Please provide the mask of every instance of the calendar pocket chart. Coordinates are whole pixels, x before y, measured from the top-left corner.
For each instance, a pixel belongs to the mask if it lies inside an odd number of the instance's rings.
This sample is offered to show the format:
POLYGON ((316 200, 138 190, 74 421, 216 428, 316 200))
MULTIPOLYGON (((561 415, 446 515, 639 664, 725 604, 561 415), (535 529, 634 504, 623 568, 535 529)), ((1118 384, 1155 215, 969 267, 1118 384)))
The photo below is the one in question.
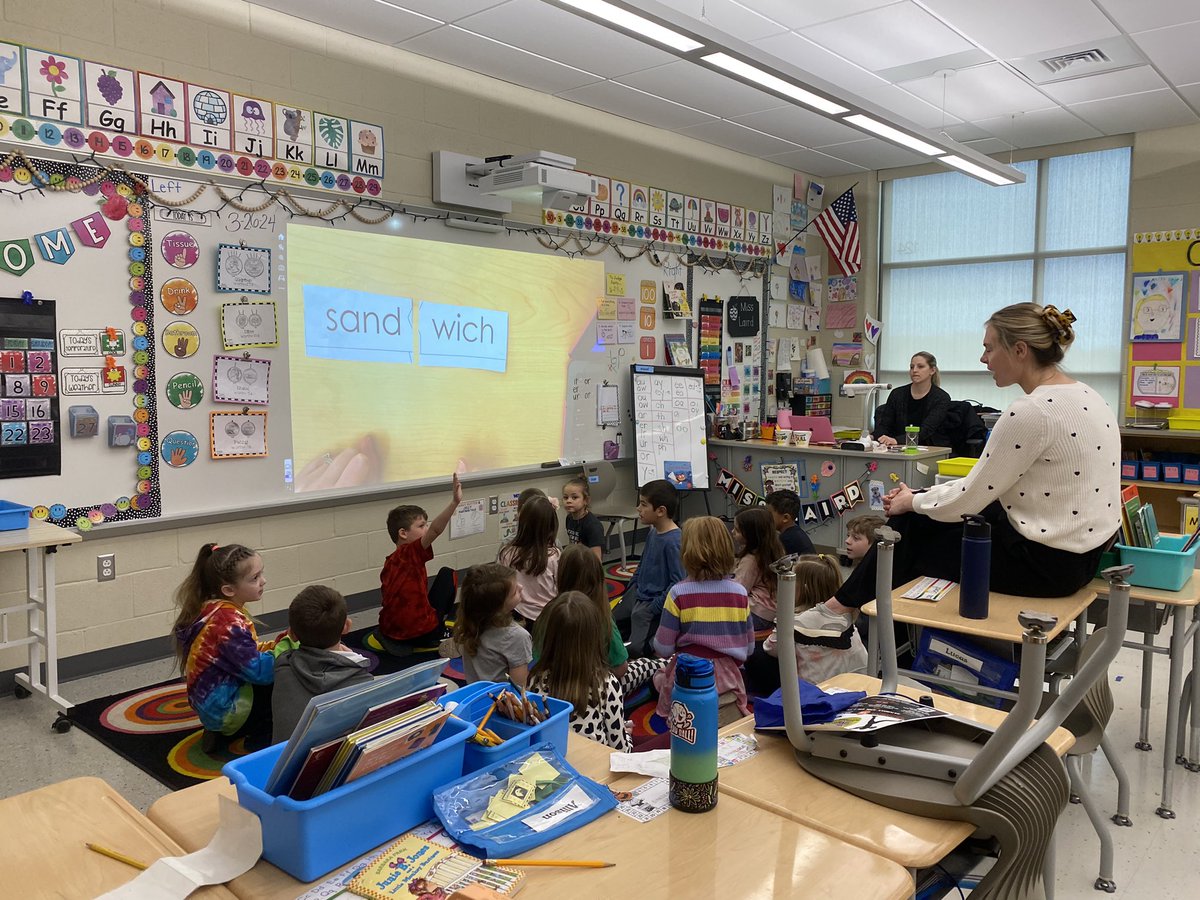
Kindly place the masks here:
POLYGON ((61 468, 55 311, 55 302, 25 297, 0 299, 0 477, 10 478, 60 474, 61 468))

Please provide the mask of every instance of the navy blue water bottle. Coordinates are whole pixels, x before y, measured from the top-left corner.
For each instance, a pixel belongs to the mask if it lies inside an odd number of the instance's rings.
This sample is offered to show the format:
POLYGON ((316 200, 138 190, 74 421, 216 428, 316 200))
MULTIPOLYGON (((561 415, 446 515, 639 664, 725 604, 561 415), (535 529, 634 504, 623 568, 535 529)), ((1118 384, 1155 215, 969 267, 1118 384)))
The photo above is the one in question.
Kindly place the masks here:
POLYGON ((669 717, 671 739, 670 758, 669 801, 673 807, 686 812, 704 812, 716 807, 718 791, 717 768, 717 700, 713 661, 688 654, 678 654, 669 717))
POLYGON ((959 583, 959 615, 965 618, 976 619, 987 619, 989 612, 989 597, 991 546, 990 525, 981 515, 963 515, 964 523, 961 556, 961 569, 959 583))

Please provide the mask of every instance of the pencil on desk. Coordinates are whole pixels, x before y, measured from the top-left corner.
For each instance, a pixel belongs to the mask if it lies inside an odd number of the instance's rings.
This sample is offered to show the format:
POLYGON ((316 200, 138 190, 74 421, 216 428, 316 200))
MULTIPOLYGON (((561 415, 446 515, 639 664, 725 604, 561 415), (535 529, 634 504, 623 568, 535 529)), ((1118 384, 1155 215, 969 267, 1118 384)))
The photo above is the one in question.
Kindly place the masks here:
POLYGON ((147 864, 138 861, 118 852, 97 844, 90 842, 86 842, 86 847, 95 852, 133 867, 140 870, 144 870, 148 868, 147 864))
POLYGON ((500 859, 487 859, 486 864, 491 865, 500 865, 534 867, 568 867, 597 868, 614 867, 616 863, 593 860, 555 860, 511 859, 502 858, 500 859))

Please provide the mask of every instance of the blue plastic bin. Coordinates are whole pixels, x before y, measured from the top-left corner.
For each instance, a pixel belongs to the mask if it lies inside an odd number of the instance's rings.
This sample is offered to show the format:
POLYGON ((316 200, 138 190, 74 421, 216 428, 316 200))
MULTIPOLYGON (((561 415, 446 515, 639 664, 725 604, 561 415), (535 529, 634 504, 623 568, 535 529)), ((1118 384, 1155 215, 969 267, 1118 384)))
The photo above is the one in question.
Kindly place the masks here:
POLYGON ((954 679, 957 685, 953 686, 929 684, 937 690, 980 704, 1000 708, 1004 702, 1003 698, 971 691, 972 683, 998 690, 1011 691, 1019 674, 1020 664, 994 654, 963 635, 931 628, 923 628, 917 651, 912 667, 912 671, 954 679))
POLYGON ((433 817, 432 794, 437 787, 462 777, 464 745, 477 729, 466 723, 449 717, 433 745, 363 777, 304 802, 267 794, 262 788, 285 745, 281 743, 227 763, 222 770, 236 787, 239 803, 261 819, 264 858, 303 883, 314 880, 433 817))
POLYGON ((0 531, 9 531, 29 528, 31 508, 16 502, 0 500, 0 531))
MULTIPOLYGON (((544 698, 551 712, 551 718, 532 726, 509 720, 498 713, 489 718, 486 727, 504 740, 498 747, 485 747, 473 742, 466 745, 462 775, 489 767, 497 760, 542 742, 552 743, 559 754, 565 758, 570 728, 569 723, 573 706, 569 703, 550 696, 530 692, 530 696, 544 698)), ((437 701, 444 705, 455 703, 454 715, 477 726, 494 703, 487 695, 511 688, 507 683, 476 682, 456 691, 444 695, 437 701)))
POLYGON ((1132 547, 1121 544, 1116 545, 1120 552, 1121 563, 1134 565, 1134 570, 1127 580, 1131 585, 1173 591, 1179 591, 1191 576, 1195 566, 1195 560, 1200 541, 1185 553, 1179 552, 1189 536, 1160 535, 1153 548, 1132 547))

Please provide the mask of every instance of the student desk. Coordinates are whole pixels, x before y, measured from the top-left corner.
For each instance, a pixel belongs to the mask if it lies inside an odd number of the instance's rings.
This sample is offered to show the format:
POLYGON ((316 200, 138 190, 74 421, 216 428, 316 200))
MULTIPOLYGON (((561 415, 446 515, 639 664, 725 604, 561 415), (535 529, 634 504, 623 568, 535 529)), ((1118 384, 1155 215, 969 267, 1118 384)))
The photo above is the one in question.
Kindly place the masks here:
MULTIPOLYGON (((911 870, 929 867, 938 863, 975 830, 971 823, 933 819, 891 810, 833 787, 805 772, 795 760, 794 751, 785 734, 758 732, 759 755, 743 763, 719 770, 720 793, 736 797, 892 860, 911 870)), ((1003 712, 945 696, 933 696, 935 707, 994 727, 1006 718, 1003 712)), ((821 687, 877 693, 881 685, 879 679, 859 674, 842 674, 823 683, 821 687)), ((1047 742, 1060 756, 1066 753, 1075 740, 1065 728, 1056 729, 1047 742)), ((748 717, 722 728, 721 734, 754 733, 754 718, 748 717)), ((926 691, 900 684, 897 691, 917 699, 926 691)))
MULTIPOLYGON (((1125 642, 1125 646, 1142 651, 1139 737, 1135 747, 1148 751, 1152 749, 1148 739, 1149 729, 1153 655, 1165 651, 1155 644, 1154 613, 1160 606, 1169 609, 1173 624, 1169 646, 1166 650, 1169 660, 1169 675, 1164 743, 1163 783, 1158 814, 1164 818, 1175 818, 1172 808, 1174 771, 1177 760, 1183 759, 1185 748, 1178 738, 1178 727, 1183 686, 1183 666, 1187 642, 1192 641, 1193 659, 1193 680, 1200 677, 1200 641, 1195 640, 1200 621, 1196 614, 1200 598, 1200 579, 1193 575, 1178 592, 1142 587, 1131 587, 1130 598, 1153 608, 1144 625, 1144 643, 1125 642)), ((1189 770, 1200 765, 1200 689, 1193 685, 1191 701, 1191 734, 1189 752, 1189 770)), ((1108 583, 1101 578, 1097 578, 1088 586, 1100 596, 1108 597, 1108 583)))
MULTIPOLYGON (((798 463, 801 484, 798 492, 803 505, 825 500, 848 484, 858 481, 864 499, 847 514, 849 518, 869 512, 868 481, 881 481, 885 493, 894 486, 889 476, 894 475, 914 489, 933 485, 936 473, 936 461, 950 456, 949 448, 926 448, 915 454, 899 452, 866 452, 842 450, 823 446, 796 447, 760 440, 740 441, 713 439, 708 442, 717 454, 717 461, 750 489, 761 496, 765 493, 761 467, 763 463, 798 463), (837 468, 833 476, 822 476, 822 466, 828 460, 837 468), (820 486, 817 495, 813 496, 809 479, 818 476, 820 486), (871 461, 877 465, 876 472, 868 471, 871 461), (750 470, 743 466, 747 457, 750 461, 750 470)), ((837 514, 818 525, 803 526, 815 544, 841 550, 846 537, 843 516, 837 514)))
MULTIPOLYGON (((645 897, 667 896, 757 898, 798 895, 797 886, 802 884, 804 896, 843 896, 848 879, 854 879, 856 897, 885 899, 911 897, 912 881, 906 870, 896 863, 732 795, 722 795, 715 810, 698 816, 671 810, 649 823, 639 823, 613 812, 528 854, 531 858, 602 859, 619 863, 616 867, 601 870, 529 869, 520 897, 536 900, 560 900, 574 890, 581 896, 619 896, 632 892, 645 897)), ((190 851, 207 844, 217 824, 217 796, 235 796, 235 790, 225 777, 160 798, 149 810, 148 817, 190 851)), ((292 900, 306 888, 271 864, 260 861, 251 871, 229 883, 231 893, 245 900, 292 900)), ((608 774, 608 748, 572 734, 567 758, 584 774, 612 782, 614 787, 631 790, 644 780, 644 776, 608 774)))
MULTIPOLYGON (((58 547, 83 541, 80 534, 45 522, 31 520, 28 527, 18 530, 0 532, 0 552, 26 551, 27 603, 0 610, 0 650, 22 645, 28 645, 28 670, 16 675, 18 696, 27 696, 33 691, 44 693, 64 711, 73 705, 59 694, 57 666, 58 660, 54 561, 58 547), (7 640, 7 615, 26 612, 28 637, 7 640), (42 681, 42 663, 45 663, 45 682, 42 681)), ((63 730, 69 727, 69 721, 64 718, 60 722, 67 723, 63 730)))
MULTIPOLYGON (((34 900, 38 898, 91 898, 119 887, 140 874, 136 869, 88 849, 84 842, 92 841, 148 864, 161 857, 181 855, 185 852, 106 783, 94 777, 72 779, 0 800, 0 845, 3 849, 3 896, 34 900)), ((200 889, 191 895, 199 900, 235 900, 236 896, 222 885, 200 889)))
MULTIPOLYGON (((1098 594, 1090 585, 1065 598, 1034 598, 990 592, 989 615, 986 619, 969 619, 959 615, 959 586, 955 585, 945 596, 935 602, 905 599, 901 595, 915 584, 918 578, 895 589, 892 594, 894 621, 947 630, 975 637, 1020 644, 1024 630, 1017 619, 1022 610, 1034 610, 1056 616, 1059 621, 1046 635, 1050 643, 1063 632, 1071 621, 1076 620, 1075 640, 1080 648, 1086 631, 1086 611, 1098 594)), ((872 629, 869 642, 869 669, 872 674, 878 674, 880 670, 877 630, 872 629)), ((863 613, 873 617, 877 615, 876 601, 871 601, 862 607, 863 613)), ((1012 697, 1012 693, 980 687, 979 692, 1012 697)), ((910 673, 921 680, 936 683, 940 680, 923 673, 910 673)))

